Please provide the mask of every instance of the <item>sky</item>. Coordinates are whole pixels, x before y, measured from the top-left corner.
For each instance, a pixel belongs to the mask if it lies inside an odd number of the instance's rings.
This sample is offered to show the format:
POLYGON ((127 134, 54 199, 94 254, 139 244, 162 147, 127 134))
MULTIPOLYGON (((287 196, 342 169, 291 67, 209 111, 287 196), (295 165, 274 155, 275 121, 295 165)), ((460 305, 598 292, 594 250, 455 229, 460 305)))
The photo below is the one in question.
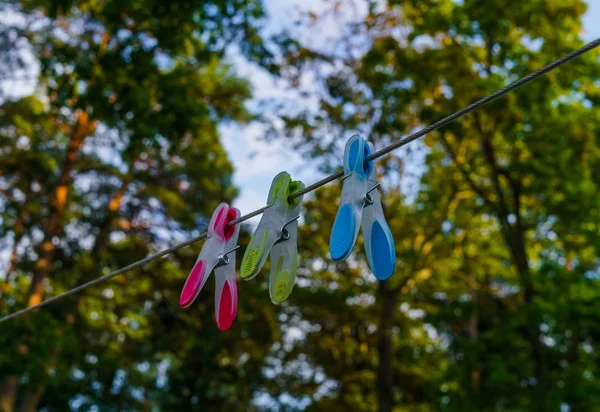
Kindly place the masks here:
MULTIPOLYGON (((244 214, 264 206, 273 177, 283 170, 289 172, 294 180, 302 180, 306 186, 323 177, 310 162, 304 159, 291 148, 288 142, 283 139, 267 143, 262 139, 263 131, 260 125, 254 124, 245 127, 230 125, 221 128, 222 141, 235 167, 234 183, 240 192, 233 204, 244 214)), ((275 32, 282 28, 288 29, 293 25, 290 16, 299 16, 299 10, 319 12, 328 6, 325 0, 265 0, 266 11, 269 17, 266 30, 270 32, 275 32)), ((290 99, 294 92, 286 89, 283 84, 275 82, 273 78, 259 68, 248 63, 233 53, 230 57, 235 63, 238 73, 250 79, 253 86, 255 98, 260 99, 283 97, 290 99)), ((319 41, 321 47, 327 47, 327 39, 335 38, 343 22, 328 22, 329 24, 322 26, 317 38, 311 38, 311 41, 319 41)), ((253 225, 258 224, 259 218, 255 218, 249 223, 253 225)), ((317 104, 304 99, 303 104, 317 104)), ((348 13, 353 13, 358 10, 348 8, 348 13)))
MULTIPOLYGON (((262 139, 262 131, 260 126, 255 124, 244 127, 229 125, 221 128, 222 141, 235 167, 234 184, 239 188, 240 194, 233 204, 244 214, 264 206, 273 177, 283 170, 288 171, 295 180, 302 180, 306 186, 323 177, 306 159, 302 159, 283 139, 276 142, 265 143, 262 139)), ((266 0, 265 4, 269 17, 268 30, 275 30, 280 27, 291 26, 290 16, 297 15, 297 9, 316 11, 322 10, 325 4, 324 0, 266 0)), ((289 92, 260 69, 252 66, 243 61, 238 57, 232 54, 231 59, 235 62, 239 74, 246 76, 251 80, 256 98, 263 98, 289 96, 289 92)), ((584 17, 585 39, 590 41, 600 36, 600 0, 588 0, 589 9, 584 17)), ((319 30, 318 37, 312 40, 324 42, 337 36, 339 25, 327 24, 325 30, 319 30)), ((254 218, 252 223, 257 224, 259 218, 254 218)), ((352 135, 352 131, 348 131, 348 138, 352 135)), ((351 2, 345 2, 343 8, 351 2)), ((353 10, 360 14, 362 10, 353 10)))
MULTIPOLYGON (((244 214, 264 206, 272 178, 283 170, 288 171, 295 180, 302 180, 307 186, 322 177, 317 168, 294 151, 284 139, 266 143, 263 139, 264 131, 260 124, 253 123, 248 125, 227 124, 220 127, 222 143, 225 147, 235 167, 234 184, 239 188, 240 194, 233 204, 244 214)), ((255 99, 281 98, 301 100, 295 91, 286 90, 283 84, 277 82, 262 69, 245 61, 239 54, 232 50, 229 55, 239 75, 249 79, 253 87, 255 99)), ((299 10, 319 13, 328 7, 328 0, 264 0, 268 16, 266 31, 275 32, 283 28, 289 29, 293 27, 291 16, 299 16, 299 10)), ((336 20, 329 20, 310 33, 305 32, 301 33, 304 39, 323 48, 333 47, 344 22, 343 18, 336 20)), ((600 0, 588 0, 589 9, 584 17, 585 37, 587 41, 600 37, 600 0)), ((344 1, 338 15, 357 18, 366 12, 359 7, 351 6, 355 4, 361 5, 361 1, 344 1)), ((19 94, 25 94, 32 91, 36 80, 19 88, 19 94)), ((0 15, 0 19, 13 19, 17 17, 0 15)), ((303 98, 302 104, 317 104, 303 98)), ((254 218, 250 224, 258 224, 258 218, 254 218)), ((255 100, 249 103, 250 108, 257 100, 255 100)), ((348 131, 348 139, 354 132, 348 131)))
MULTIPOLYGON (((301 180, 307 185, 323 177, 314 165, 296 153, 284 139, 266 143, 263 139, 264 131, 259 124, 254 123, 247 125, 226 124, 220 127, 222 143, 225 147, 235 167, 234 184, 239 188, 240 194, 233 204, 244 214, 264 206, 272 178, 283 170, 288 171, 295 180, 301 180)), ((228 54, 239 75, 249 79, 253 87, 255 99, 281 98, 292 99, 301 99, 294 91, 286 90, 283 84, 275 82, 270 75, 258 67, 247 62, 234 49, 228 54)), ((300 10, 317 12, 327 9, 328 0, 263 0, 269 17, 265 29, 269 32, 276 32, 281 29, 289 29, 293 27, 291 16, 298 16, 300 10)), ((319 47, 328 48, 335 44, 335 38, 339 36, 341 26, 346 22, 342 19, 330 20, 311 33, 301 33, 305 40, 310 39, 312 45, 318 43, 319 47)), ((600 37, 600 0, 588 0, 588 11, 584 17, 584 37, 587 41, 600 37)), ((338 15, 357 18, 366 11, 352 5, 363 2, 346 1, 341 3, 341 11, 338 15)), ((36 83, 34 79, 31 83, 23 86, 18 94, 31 92, 36 83)), ((301 103, 310 105, 317 103, 305 100, 301 103)), ((258 218, 254 218, 251 223, 258 224, 258 218)), ((348 131, 348 139, 354 132, 348 131)), ((249 102, 250 108, 256 100, 249 102)), ((16 18, 12 15, 5 18, 16 18)))

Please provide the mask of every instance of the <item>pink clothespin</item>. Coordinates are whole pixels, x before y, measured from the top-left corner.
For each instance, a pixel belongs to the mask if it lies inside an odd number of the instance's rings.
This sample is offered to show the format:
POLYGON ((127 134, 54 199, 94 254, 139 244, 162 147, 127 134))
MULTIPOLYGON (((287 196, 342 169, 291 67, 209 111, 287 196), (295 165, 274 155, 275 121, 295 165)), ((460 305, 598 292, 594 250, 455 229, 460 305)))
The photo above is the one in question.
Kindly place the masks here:
POLYGON ((239 248, 237 244, 239 233, 239 225, 226 225, 230 222, 240 217, 240 210, 230 207, 225 203, 221 203, 214 211, 209 224, 207 238, 195 264, 183 288, 180 299, 180 307, 189 307, 197 297, 204 285, 210 274, 214 270, 216 278, 215 303, 216 322, 219 330, 228 330, 236 315, 238 298, 235 269, 235 251, 239 248))

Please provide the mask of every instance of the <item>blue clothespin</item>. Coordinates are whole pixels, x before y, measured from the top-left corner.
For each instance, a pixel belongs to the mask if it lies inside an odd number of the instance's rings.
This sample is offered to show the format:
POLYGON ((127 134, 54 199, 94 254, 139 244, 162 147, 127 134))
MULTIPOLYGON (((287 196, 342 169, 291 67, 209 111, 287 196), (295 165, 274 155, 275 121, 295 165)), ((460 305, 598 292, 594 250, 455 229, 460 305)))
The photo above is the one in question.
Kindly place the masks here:
POLYGON ((361 223, 363 228, 364 244, 369 265, 377 279, 384 280, 390 277, 394 273, 396 258, 395 246, 393 238, 384 216, 380 198, 378 191, 377 174, 375 162, 365 160, 373 151, 372 144, 359 135, 354 135, 347 142, 344 155, 344 173, 342 194, 339 209, 333 227, 330 239, 330 254, 334 261, 343 261, 349 256, 356 241, 361 223))

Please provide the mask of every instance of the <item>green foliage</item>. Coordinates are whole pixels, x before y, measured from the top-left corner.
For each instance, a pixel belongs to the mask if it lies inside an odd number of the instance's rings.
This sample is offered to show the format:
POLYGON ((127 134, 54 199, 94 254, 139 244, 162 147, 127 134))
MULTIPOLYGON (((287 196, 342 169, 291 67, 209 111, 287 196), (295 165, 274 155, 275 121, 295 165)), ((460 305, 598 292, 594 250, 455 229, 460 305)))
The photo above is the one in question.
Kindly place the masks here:
MULTIPOLYGON (((367 269, 361 238, 350 260, 336 264, 328 258, 329 237, 340 194, 340 184, 329 185, 308 197, 299 237, 301 261, 297 285, 289 300, 279 307, 267 303, 266 281, 241 283, 238 317, 231 330, 218 333, 212 319, 214 285, 210 280, 196 305, 186 311, 177 307, 178 293, 201 245, 191 247, 17 320, 0 329, 0 408, 31 410, 252 410, 374 411, 593 410, 599 403, 600 288, 598 282, 600 133, 598 52, 592 52, 379 162, 385 211, 396 242, 398 261, 394 278, 378 283, 367 269), (10 379, 18 379, 15 402, 10 403, 10 379)), ((255 119, 245 106, 252 90, 225 58, 226 48, 234 44, 245 57, 277 75, 280 68, 262 36, 263 9, 260 0, 213 0, 207 2, 24 0, 13 6, 25 20, 0 34, 0 44, 25 44, 41 67, 35 94, 0 105, 0 248, 11 254, 0 306, 2 316, 27 305, 36 296, 35 279, 42 279, 43 292, 50 296, 144 257, 159 248, 199 233, 216 205, 237 195, 231 181, 232 167, 219 140, 218 125, 255 119)), ((279 113, 293 144, 329 172, 338 166, 344 141, 356 129, 380 147, 453 112, 581 46, 581 18, 587 6, 580 0, 529 1, 518 6, 508 1, 390 0, 382 2, 369 1, 366 18, 351 25, 334 50, 324 51, 293 38, 278 38, 292 86, 299 87, 305 73, 323 73, 322 88, 315 110, 279 113)), ((4 75, 25 64, 13 48, 0 48, 0 73, 4 75)))
MULTIPOLYGON (((315 203, 308 203, 306 268, 316 261, 320 270, 307 272, 306 299, 295 301, 288 323, 312 331, 289 352, 322 373, 306 384, 336 388, 311 399, 314 410, 356 409, 365 410, 447 410, 591 410, 598 404, 596 370, 599 360, 594 326, 597 322, 598 186, 595 176, 600 161, 598 119, 598 52, 592 52, 429 136, 397 156, 383 160, 386 210, 396 242, 398 261, 395 277, 377 285, 365 267, 359 248, 356 262, 333 265, 326 261, 329 228, 339 193, 317 194, 315 203), (411 171, 418 171, 418 187, 407 188, 411 171), (391 345, 386 346, 386 333, 392 334, 391 345), (355 376, 363 384, 357 390, 355 376)), ((293 142, 323 160, 324 168, 339 164, 340 144, 330 137, 353 128, 381 146, 458 110, 581 46, 581 17, 587 6, 581 1, 531 1, 517 7, 509 1, 440 1, 371 2, 367 17, 347 30, 357 37, 344 38, 334 52, 299 51, 293 61, 300 70, 319 66, 326 89, 316 110, 288 117, 287 130, 293 142)), ((297 377, 282 373, 293 382, 297 377)))
MULTIPOLYGON (((231 201, 238 191, 231 185, 232 166, 219 140, 218 125, 228 121, 245 122, 254 117, 244 106, 251 93, 248 82, 238 76, 224 57, 226 47, 235 43, 246 57, 272 71, 277 70, 259 32, 263 14, 261 2, 252 0, 201 2, 22 1, 12 10, 26 21, 9 28, 25 42, 41 69, 35 94, 0 105, 0 237, 3 249, 13 252, 0 306, 2 316, 26 306, 36 294, 32 279, 41 278, 45 295, 54 295, 144 257, 169 244, 200 233, 218 202, 231 201)), ((0 331, 0 340, 4 348, 0 357, 0 409, 42 410, 128 410, 225 409, 246 410, 261 385, 262 360, 280 333, 275 322, 263 321, 273 317, 276 309, 246 295, 264 297, 264 291, 255 284, 241 292, 238 321, 228 333, 217 333, 213 312, 214 285, 210 281, 196 305, 184 312, 178 307, 178 295, 201 245, 195 245, 177 253, 12 322, 0 331), (12 377, 20 382, 14 397, 4 391, 12 377)))

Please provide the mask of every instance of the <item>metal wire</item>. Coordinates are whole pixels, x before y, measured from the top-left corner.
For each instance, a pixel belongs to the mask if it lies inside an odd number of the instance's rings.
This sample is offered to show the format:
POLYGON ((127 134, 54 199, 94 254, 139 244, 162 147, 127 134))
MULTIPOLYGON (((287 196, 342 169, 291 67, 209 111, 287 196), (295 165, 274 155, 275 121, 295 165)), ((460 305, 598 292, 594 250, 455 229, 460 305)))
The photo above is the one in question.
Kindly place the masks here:
POLYGON ((201 234, 184 242, 163 250, 108 274, 100 277, 76 287, 56 296, 47 299, 35 305, 23 309, 8 315, 4 317, 0 318, 0 323, 7 321, 11 319, 47 305, 53 302, 76 293, 88 287, 112 278, 120 274, 129 270, 143 265, 191 244, 203 239, 207 236, 207 231, 201 234))
MULTIPOLYGON (((514 90, 545 74, 567 62, 595 48, 600 46, 600 37, 575 51, 522 78, 450 115, 437 122, 391 144, 368 156, 366 160, 373 160, 381 157, 431 132, 436 130, 457 119, 514 90)), ((47 299, 37 304, 0 318, 0 323, 4 322, 47 305, 53 302, 76 293, 88 287, 112 278, 129 270, 143 265, 196 242, 206 237, 208 233, 204 232, 198 236, 154 254, 115 271, 111 273, 88 282, 67 291, 61 294, 47 299)), ((344 176, 343 170, 322 179, 289 196, 289 201, 297 198, 344 176)), ((229 222, 228 226, 238 224, 261 214, 272 205, 268 205, 229 222)))
POLYGON ((404 138, 368 156, 366 160, 373 160, 383 156, 398 148, 403 146, 427 134, 444 126, 452 121, 461 117, 508 93, 529 82, 549 72, 567 62, 599 46, 600 44, 600 37, 579 49, 559 59, 536 71, 477 101, 447 117, 404 138))

